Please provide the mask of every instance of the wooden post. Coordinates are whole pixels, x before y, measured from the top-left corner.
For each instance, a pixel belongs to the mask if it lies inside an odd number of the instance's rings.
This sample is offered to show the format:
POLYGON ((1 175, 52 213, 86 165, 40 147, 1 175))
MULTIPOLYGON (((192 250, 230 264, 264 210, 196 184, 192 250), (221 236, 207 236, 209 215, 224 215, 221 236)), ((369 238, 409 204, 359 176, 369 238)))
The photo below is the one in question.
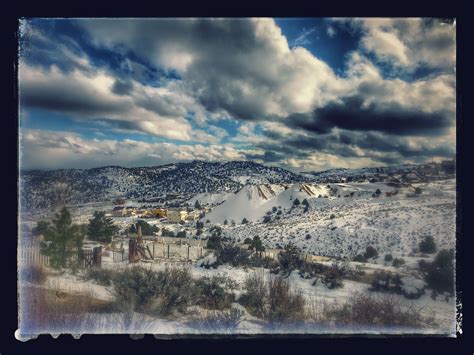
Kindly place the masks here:
POLYGON ((153 260, 155 257, 155 243, 153 243, 153 260))
POLYGON ((170 246, 168 243, 167 248, 167 256, 169 260, 170 254, 170 246))
POLYGON ((187 258, 188 262, 190 259, 189 255, 190 257, 190 247, 188 244, 187 253, 187 258))

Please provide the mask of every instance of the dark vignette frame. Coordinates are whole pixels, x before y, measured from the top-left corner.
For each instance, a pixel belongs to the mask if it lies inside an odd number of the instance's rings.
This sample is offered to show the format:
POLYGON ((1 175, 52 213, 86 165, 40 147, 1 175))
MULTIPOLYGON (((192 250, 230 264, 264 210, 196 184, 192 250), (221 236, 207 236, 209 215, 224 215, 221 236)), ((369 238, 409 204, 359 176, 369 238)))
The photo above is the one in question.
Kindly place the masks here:
POLYGON ((313 2, 294 2, 277 5, 271 2, 256 4, 250 1, 234 3, 213 2, 209 4, 197 3, 186 5, 180 3, 147 5, 137 3, 121 5, 117 2, 99 3, 84 1, 73 3, 59 2, 27 4, 17 4, 7 11, 8 19, 1 21, 6 41, 7 55, 2 56, 3 67, 9 69, 6 91, 8 104, 4 119, 7 126, 2 140, 7 164, 1 177, 9 200, 4 202, 4 221, 9 230, 4 235, 3 255, 0 259, 4 271, 2 279, 7 275, 8 281, 2 294, 0 354, 41 352, 62 353, 66 350, 73 353, 99 352, 102 345, 115 352, 155 351, 218 352, 236 351, 240 353, 252 350, 256 352, 280 352, 304 351, 346 354, 356 352, 372 353, 391 352, 399 354, 403 352, 470 354, 474 353, 472 338, 472 308, 469 303, 473 298, 468 283, 469 273, 468 257, 472 240, 469 236, 468 220, 469 206, 465 204, 469 187, 468 166, 469 153, 467 149, 469 117, 465 106, 469 96, 467 89, 467 63, 472 63, 466 58, 468 49, 467 40, 469 23, 466 10, 453 1, 436 4, 432 2, 424 4, 406 0, 400 0, 392 4, 370 0, 363 3, 355 2, 344 4, 337 2, 322 4, 313 2), (311 335, 265 336, 205 337, 175 337, 155 339, 151 334, 133 339, 126 335, 103 335, 99 336, 85 335, 76 341, 69 335, 62 335, 56 340, 47 335, 41 335, 37 339, 22 343, 13 338, 17 327, 16 274, 16 241, 11 234, 17 235, 17 172, 18 151, 17 40, 18 19, 25 17, 149 17, 223 16, 227 17, 254 16, 289 17, 334 16, 348 17, 367 16, 417 16, 457 18, 457 130, 456 134, 457 148, 456 159, 457 163, 456 270, 456 285, 457 297, 462 303, 462 333, 456 338, 443 338, 436 336, 363 336, 315 336, 311 335))

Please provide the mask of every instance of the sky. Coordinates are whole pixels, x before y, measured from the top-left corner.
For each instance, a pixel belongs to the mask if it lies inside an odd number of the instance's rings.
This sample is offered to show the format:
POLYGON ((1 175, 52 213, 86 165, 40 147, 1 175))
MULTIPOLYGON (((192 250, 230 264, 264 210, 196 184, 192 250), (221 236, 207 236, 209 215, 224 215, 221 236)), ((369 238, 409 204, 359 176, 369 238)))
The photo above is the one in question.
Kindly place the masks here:
POLYGON ((89 168, 112 165, 127 166, 152 166, 181 161, 203 160, 208 161, 249 160, 294 171, 319 171, 332 168, 353 168, 423 162, 454 158, 456 146, 455 22, 429 18, 306 18, 167 19, 23 19, 19 24, 19 87, 20 165, 23 169, 89 168))

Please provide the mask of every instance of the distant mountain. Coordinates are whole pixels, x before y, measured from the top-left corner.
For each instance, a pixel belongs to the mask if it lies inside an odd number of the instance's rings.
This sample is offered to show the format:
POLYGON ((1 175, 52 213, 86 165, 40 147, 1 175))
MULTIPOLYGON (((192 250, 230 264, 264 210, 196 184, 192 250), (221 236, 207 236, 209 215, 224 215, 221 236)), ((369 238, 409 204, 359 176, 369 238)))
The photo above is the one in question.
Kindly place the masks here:
POLYGON ((236 192, 246 185, 293 183, 307 181, 309 177, 280 168, 266 166, 252 162, 245 161, 215 162, 194 161, 187 163, 180 163, 151 167, 126 168, 117 166, 111 166, 89 169, 65 169, 50 171, 41 171, 37 170, 21 172, 20 180, 21 202, 22 208, 27 210, 34 209, 49 208, 59 203, 74 204, 111 200, 117 197, 134 198, 150 198, 157 197, 172 193, 187 193, 192 194, 203 193, 236 192))
POLYGON ((300 174, 308 178, 312 178, 319 182, 328 182, 332 180, 336 180, 349 177, 356 178, 369 178, 377 174, 400 174, 418 171, 423 164, 418 165, 414 164, 404 164, 404 165, 377 167, 370 167, 353 169, 343 168, 338 168, 321 171, 313 171, 301 172, 300 174))

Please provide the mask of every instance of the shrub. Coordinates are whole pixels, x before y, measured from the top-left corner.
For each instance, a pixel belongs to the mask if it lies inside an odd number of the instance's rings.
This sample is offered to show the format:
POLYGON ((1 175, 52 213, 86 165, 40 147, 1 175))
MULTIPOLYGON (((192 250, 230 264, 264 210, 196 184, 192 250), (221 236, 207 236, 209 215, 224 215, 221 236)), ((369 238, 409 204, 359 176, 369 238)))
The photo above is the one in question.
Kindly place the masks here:
POLYGON ((196 286, 199 290, 200 294, 197 303, 207 308, 214 309, 221 309, 228 308, 233 301, 233 294, 226 292, 236 288, 236 284, 233 280, 226 276, 217 274, 219 275, 207 276, 201 278, 196 281, 196 286))
POLYGON ((417 308, 412 305, 405 305, 393 295, 373 295, 365 293, 356 293, 341 307, 326 310, 326 319, 333 320, 339 324, 365 326, 393 326, 420 327, 432 325, 432 320, 424 318, 421 313, 421 308, 417 308))
POLYGON ((448 292, 453 295, 454 291, 454 249, 448 250, 441 250, 438 254, 433 262, 428 265, 425 280, 428 284, 431 289, 438 292, 448 292))
POLYGON ((378 252, 377 251, 373 246, 369 245, 369 247, 368 245, 364 254, 364 258, 367 259, 376 258, 378 256, 378 252))
POLYGON ((295 245, 290 242, 286 245, 284 249, 279 255, 279 262, 282 267, 283 268, 290 271, 295 269, 301 267, 303 263, 300 256, 300 250, 295 245))
POLYGON ((375 192, 376 195, 380 195, 381 193, 381 191, 378 187, 375 192))
POLYGON ((245 265, 248 264, 248 260, 250 255, 247 251, 244 250, 232 243, 227 243, 221 247, 218 251, 218 264, 224 264, 229 263, 233 266, 245 265))
POLYGON ((154 271, 150 269, 142 267, 133 267, 115 275, 113 284, 116 301, 116 307, 121 311, 125 313, 139 312, 157 316, 164 316, 169 314, 174 310, 184 312, 188 306, 194 303, 197 297, 197 291, 190 273, 188 269, 172 268, 168 268, 164 271, 154 271))
POLYGON ((336 216, 333 214, 331 214, 330 217, 330 219, 334 219, 336 216))
POLYGON ((278 209, 277 216, 279 216, 283 213, 281 212, 283 211, 279 210, 278 209))
POLYGON ((272 207, 272 211, 275 212, 277 211, 277 207, 273 206, 275 207, 272 207))
POLYGON ((297 198, 293 201, 293 205, 295 206, 299 206, 300 204, 299 198, 298 200, 297 198))
POLYGON ((385 261, 388 262, 389 262, 393 260, 393 256, 390 254, 386 254, 384 258, 385 261))
POLYGON ((279 323, 300 320, 304 318, 305 301, 301 293, 295 293, 291 292, 289 280, 278 276, 271 276, 268 282, 268 306, 264 318, 272 323, 279 323))
POLYGON ((180 231, 176 234, 176 237, 181 238, 186 238, 186 231, 184 230, 180 231))
POLYGON ((420 252, 424 253, 431 254, 435 253, 437 249, 434 239, 432 236, 425 236, 425 237, 419 244, 419 246, 420 252))
POLYGON ((312 238, 310 234, 307 234, 305 237, 306 240, 310 240, 312 238))
POLYGON ((241 224, 247 224, 248 222, 249 221, 245 218, 243 218, 241 224))
POLYGON ((244 244, 251 244, 252 240, 252 239, 248 237, 246 238, 245 239, 243 243, 244 244))
POLYGON ((196 328, 201 329, 205 331, 232 331, 236 329, 242 320, 245 312, 235 306, 230 309, 225 311, 217 311, 209 312, 207 315, 198 317, 192 322, 192 326, 196 328))
POLYGON ((331 267, 327 268, 324 270, 321 278, 321 282, 329 289, 333 289, 342 287, 343 285, 342 279, 345 274, 345 270, 342 266, 341 268, 337 263, 334 263, 331 267))
POLYGON ((97 284, 105 286, 110 286, 112 282, 114 274, 115 274, 113 270, 106 269, 93 267, 87 270, 85 277, 86 280, 94 280, 97 284))
POLYGON ((365 257, 361 254, 357 254, 354 258, 353 256, 353 261, 360 262, 365 262, 367 261, 365 257))
POLYGON ((258 317, 263 318, 265 314, 265 304, 268 293, 267 285, 266 285, 263 272, 256 272, 246 276, 245 280, 244 285, 245 294, 241 295, 238 302, 246 307, 250 313, 258 317))
POLYGON ((211 237, 208 238, 207 245, 206 245, 208 249, 219 250, 222 248, 222 242, 221 237, 213 233, 211 237))
POLYGON ((21 269, 21 280, 33 283, 42 284, 46 281, 47 277, 45 270, 42 266, 36 265, 30 265, 32 266, 27 266, 21 269))
POLYGON ((374 277, 372 281, 370 291, 386 292, 401 294, 402 292, 402 282, 400 274, 394 274, 383 271, 375 272, 374 277))
POLYGON ((271 221, 271 217, 269 216, 265 216, 263 220, 263 223, 269 223, 271 221))
POLYGON ((395 267, 399 267, 405 264, 405 260, 401 258, 395 258, 392 263, 393 266, 395 267))
POLYGON ((309 204, 307 200, 308 199, 304 199, 302 202, 303 205, 308 206, 309 206, 309 204))
POLYGON ((251 250, 255 250, 257 252, 261 252, 265 251, 265 248, 264 248, 262 243, 259 237, 255 235, 249 246, 250 251, 251 250))

